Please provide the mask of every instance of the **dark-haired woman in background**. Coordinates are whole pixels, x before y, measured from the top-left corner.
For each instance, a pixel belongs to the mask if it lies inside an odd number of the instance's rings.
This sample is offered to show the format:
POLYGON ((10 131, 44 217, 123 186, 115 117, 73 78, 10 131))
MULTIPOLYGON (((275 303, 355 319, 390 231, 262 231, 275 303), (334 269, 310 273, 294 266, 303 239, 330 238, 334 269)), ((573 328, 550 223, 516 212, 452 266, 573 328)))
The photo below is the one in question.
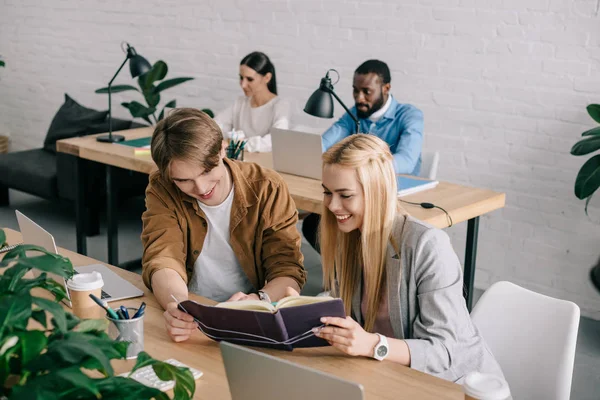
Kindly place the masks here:
POLYGON ((253 52, 244 57, 240 63, 239 71, 240 85, 245 95, 237 98, 234 104, 215 116, 215 120, 221 128, 226 138, 231 131, 242 131, 248 140, 246 151, 271 151, 271 145, 270 128, 289 129, 290 107, 288 103, 277 96, 277 90, 275 68, 268 56, 261 52, 253 52))

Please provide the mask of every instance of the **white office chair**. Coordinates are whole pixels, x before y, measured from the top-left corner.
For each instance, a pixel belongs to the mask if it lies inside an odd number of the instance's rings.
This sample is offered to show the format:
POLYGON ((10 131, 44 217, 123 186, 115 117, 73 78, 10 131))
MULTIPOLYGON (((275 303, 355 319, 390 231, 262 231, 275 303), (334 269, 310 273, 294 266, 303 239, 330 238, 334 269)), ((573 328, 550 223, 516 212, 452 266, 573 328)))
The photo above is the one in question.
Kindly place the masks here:
POLYGON ((511 390, 512 397, 516 399, 535 399, 558 400, 569 399, 570 393, 580 313, 579 307, 572 302, 553 298, 528 290, 506 281, 501 281, 494 284, 485 292, 471 313, 472 320, 479 329, 501 367, 511 390))
POLYGON ((421 156, 422 159, 420 177, 429 179, 434 180, 436 179, 439 163, 439 159, 440 155, 438 151, 434 152, 423 152, 421 156))

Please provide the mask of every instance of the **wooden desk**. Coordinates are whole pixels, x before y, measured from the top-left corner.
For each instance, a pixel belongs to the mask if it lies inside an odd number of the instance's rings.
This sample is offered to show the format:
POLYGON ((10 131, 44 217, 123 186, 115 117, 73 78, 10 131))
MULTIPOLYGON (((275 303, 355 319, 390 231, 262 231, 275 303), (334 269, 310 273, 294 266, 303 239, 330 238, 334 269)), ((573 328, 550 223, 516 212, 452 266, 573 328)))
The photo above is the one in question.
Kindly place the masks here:
MULTIPOLYGON (((261 350, 268 353, 296 363, 317 369, 364 385, 367 400, 376 399, 420 399, 427 400, 432 399, 463 400, 464 396, 459 385, 434 377, 388 361, 381 362, 369 359, 347 356, 331 347, 326 348, 300 349, 289 352, 273 350, 261 350)), ((162 360, 173 358, 202 371, 204 375, 196 381, 196 391, 194 399, 231 399, 221 355, 218 344, 197 331, 188 341, 181 343, 172 342, 166 333, 162 315, 163 311, 154 297, 143 284, 141 276, 107 264, 107 266, 145 292, 143 297, 123 301, 118 303, 137 308, 143 300, 147 305, 144 321, 144 350, 155 358, 162 360)), ((75 267, 98 263, 98 261, 59 247, 59 253, 69 258, 75 267)), ((136 361, 113 360, 116 375, 125 372, 133 367, 136 361)), ((5 228, 8 244, 21 243, 21 234, 5 228)), ((205 303, 211 303, 207 299, 192 295, 192 299, 205 303)))
MULTIPOLYGON (((69 154, 77 159, 75 175, 78 180, 77 186, 76 207, 77 251, 81 254, 86 254, 86 240, 84 229, 83 181, 85 177, 81 160, 88 160, 106 164, 107 184, 108 263, 118 265, 118 260, 116 208, 114 195, 115 191, 112 186, 112 171, 116 167, 149 174, 157 168, 149 155, 135 156, 133 148, 124 145, 97 142, 94 135, 57 141, 57 151, 69 154)), ((454 224, 468 221, 464 270, 465 294, 469 310, 471 308, 476 259, 479 216, 503 207, 505 203, 505 194, 492 191, 444 182, 440 182, 436 188, 402 198, 410 202, 429 202, 443 208, 450 214, 454 224)), ((283 173, 281 175, 288 186, 290 193, 299 209, 317 213, 321 212, 323 194, 321 181, 283 173)), ((424 209, 420 206, 401 203, 412 216, 440 228, 449 227, 445 213, 438 209, 424 209)), ((245 161, 255 162, 266 167, 272 167, 271 153, 245 153, 245 161)), ((153 127, 118 132, 128 140, 152 136, 153 127)))

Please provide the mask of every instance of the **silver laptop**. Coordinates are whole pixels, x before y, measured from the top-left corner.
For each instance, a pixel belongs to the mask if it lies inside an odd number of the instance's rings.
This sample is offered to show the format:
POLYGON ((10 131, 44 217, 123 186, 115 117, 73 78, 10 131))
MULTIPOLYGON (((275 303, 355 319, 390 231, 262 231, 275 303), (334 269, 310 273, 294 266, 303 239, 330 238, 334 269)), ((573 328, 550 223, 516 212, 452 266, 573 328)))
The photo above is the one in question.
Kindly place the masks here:
POLYGON ((363 385, 342 379, 326 373, 290 362, 261 352, 237 345, 222 341, 220 346, 230 390, 232 400, 284 400, 321 400, 341 399, 348 400, 364 400, 363 385))
MULTIPOLYGON (((143 292, 139 289, 104 265, 98 264, 86 265, 88 266, 75 267, 75 273, 86 273, 94 271, 99 272, 102 276, 104 283, 102 294, 102 298, 109 302, 129 298, 142 296, 143 292)), ((19 227, 23 239, 23 243, 37 245, 44 248, 48 251, 58 254, 57 248, 53 236, 29 218, 17 210, 16 214, 19 227)), ((65 285, 65 281, 63 278, 53 274, 49 274, 60 284, 65 285)), ((70 300, 65 299, 65 303, 71 306, 70 300)), ((35 274, 40 272, 34 270, 35 274)))
POLYGON ((322 176, 322 142, 321 135, 318 134, 273 128, 271 130, 273 166, 276 171, 310 178, 314 179, 321 180, 322 176))

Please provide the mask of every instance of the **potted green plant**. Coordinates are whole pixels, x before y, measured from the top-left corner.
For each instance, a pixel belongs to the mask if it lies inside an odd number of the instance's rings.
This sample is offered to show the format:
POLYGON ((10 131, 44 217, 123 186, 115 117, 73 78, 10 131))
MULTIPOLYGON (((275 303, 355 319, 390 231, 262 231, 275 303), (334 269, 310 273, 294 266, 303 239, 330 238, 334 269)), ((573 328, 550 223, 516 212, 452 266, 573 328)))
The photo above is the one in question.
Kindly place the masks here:
MULTIPOLYGON (((75 273, 69 259, 46 251, 39 246, 22 245, 6 253, 0 264, 2 271, 0 277, 0 399, 38 399, 42 400, 67 399, 170 399, 167 395, 159 390, 145 386, 130 378, 115 376, 110 361, 114 359, 124 359, 128 343, 114 341, 106 334, 107 320, 80 320, 58 304, 66 295, 64 288, 47 275, 51 273, 67 279, 75 273), (24 276, 31 270, 37 270, 38 274, 31 278, 24 276), (85 371, 98 371, 94 375, 85 371)), ((174 399, 191 399, 195 390, 195 380, 187 368, 181 368, 153 359, 147 353, 141 352, 132 371, 151 364, 159 379, 175 380, 174 399)), ((5 243, 5 233, 0 229, 0 248, 5 243)))
MULTIPOLYGON (((159 59, 148 72, 140 76, 137 81, 139 88, 131 85, 113 85, 110 92, 115 93, 129 91, 137 91, 143 95, 146 105, 142 104, 138 101, 124 102, 120 104, 128 109, 134 118, 142 118, 151 125, 155 124, 163 118, 165 113, 166 108, 176 108, 176 100, 172 100, 166 103, 157 117, 158 106, 161 100, 161 92, 195 78, 189 77, 173 78, 165 80, 168 70, 167 64, 163 61, 159 59)), ((95 93, 108 93, 108 87, 95 90, 95 93)), ((213 112, 209 109, 203 109, 209 116, 214 117, 213 112)))
MULTIPOLYGON (((588 207, 593 195, 600 186, 600 154, 597 154, 587 160, 581 168, 578 173, 575 183, 574 191, 577 198, 586 200, 585 205, 585 212, 588 216, 588 207)), ((600 125, 582 133, 583 138, 571 148, 571 154, 577 156, 587 155, 600 150, 600 125)), ((593 120, 600 123, 600 104, 589 104, 587 108, 588 113, 593 120)), ((590 274, 591 279, 596 288, 600 291, 600 261, 599 264, 592 268, 590 274)))

